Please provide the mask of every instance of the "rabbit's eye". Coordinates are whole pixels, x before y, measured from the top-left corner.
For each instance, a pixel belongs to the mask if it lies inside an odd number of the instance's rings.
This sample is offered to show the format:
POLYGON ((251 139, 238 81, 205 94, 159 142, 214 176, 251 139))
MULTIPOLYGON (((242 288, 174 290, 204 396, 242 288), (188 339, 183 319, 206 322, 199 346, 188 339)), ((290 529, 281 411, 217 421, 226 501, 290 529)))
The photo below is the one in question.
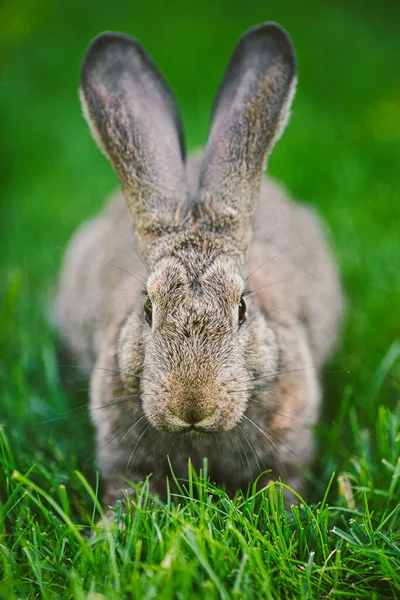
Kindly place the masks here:
POLYGON ((144 310, 147 322, 148 322, 150 326, 152 323, 152 308, 153 308, 151 300, 147 297, 144 303, 144 310))
POLYGON ((246 311, 246 306, 245 302, 243 298, 241 298, 238 308, 238 315, 239 327, 243 322, 245 317, 246 311))

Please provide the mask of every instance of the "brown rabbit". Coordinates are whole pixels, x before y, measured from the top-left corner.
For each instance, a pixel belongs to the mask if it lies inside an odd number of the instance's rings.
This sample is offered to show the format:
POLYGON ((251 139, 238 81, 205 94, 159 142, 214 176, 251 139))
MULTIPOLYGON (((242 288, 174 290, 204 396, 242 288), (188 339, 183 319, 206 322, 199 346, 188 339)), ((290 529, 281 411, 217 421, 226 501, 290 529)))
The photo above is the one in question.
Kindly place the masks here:
POLYGON ((319 371, 336 341, 342 303, 336 268, 325 242, 321 226, 312 211, 293 203, 276 183, 262 177, 268 156, 286 124, 296 84, 296 64, 293 46, 286 32, 276 24, 267 23, 249 30, 238 42, 215 99, 210 135, 203 155, 185 161, 183 134, 177 108, 169 87, 139 43, 125 34, 103 33, 89 45, 81 72, 81 97, 84 113, 96 140, 118 174, 124 195, 116 194, 98 217, 85 224, 72 239, 64 264, 56 307, 57 319, 64 338, 80 364, 91 374, 91 414, 97 433, 97 459, 106 484, 105 504, 112 505, 122 494, 126 479, 136 482, 150 474, 151 491, 164 495, 169 456, 177 476, 186 476, 188 456, 198 468, 207 457, 211 478, 231 491, 245 487, 265 470, 261 483, 278 477, 300 491, 302 469, 311 459, 313 448, 311 425, 318 419, 320 400, 319 371))

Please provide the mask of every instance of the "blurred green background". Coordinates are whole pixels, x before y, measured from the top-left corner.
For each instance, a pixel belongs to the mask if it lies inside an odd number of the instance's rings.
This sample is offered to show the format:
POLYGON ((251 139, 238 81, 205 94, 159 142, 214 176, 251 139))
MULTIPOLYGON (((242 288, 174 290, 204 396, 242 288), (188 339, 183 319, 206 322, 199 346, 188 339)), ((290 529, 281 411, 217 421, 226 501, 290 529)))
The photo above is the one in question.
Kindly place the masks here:
MULTIPOLYGON (((393 362, 397 352, 394 342, 400 335, 400 231, 399 206, 400 173, 400 2, 333 0, 314 2, 211 0, 194 3, 180 1, 166 2, 18 0, 0 5, 1 48, 1 142, 0 271, 1 303, 0 337, 1 373, 0 421, 7 425, 15 447, 28 445, 32 457, 49 450, 48 438, 56 438, 58 447, 88 456, 91 443, 78 411, 61 422, 42 423, 83 402, 75 396, 76 384, 60 386, 54 333, 48 321, 52 295, 65 246, 76 226, 99 209, 108 193, 117 186, 117 178, 96 147, 82 118, 77 93, 80 64, 89 41, 102 30, 124 31, 140 39, 175 91, 185 124, 189 150, 205 144, 212 98, 237 38, 248 27, 267 20, 277 21, 290 32, 297 50, 300 80, 289 127, 270 159, 269 173, 283 181, 295 198, 314 205, 329 227, 348 301, 348 313, 342 344, 325 377, 328 407, 322 428, 326 435, 344 390, 348 390, 363 426, 373 424, 377 400, 394 407, 399 367, 383 384, 378 367, 393 362)), ((334 448, 338 456, 347 452, 346 445, 334 448)))

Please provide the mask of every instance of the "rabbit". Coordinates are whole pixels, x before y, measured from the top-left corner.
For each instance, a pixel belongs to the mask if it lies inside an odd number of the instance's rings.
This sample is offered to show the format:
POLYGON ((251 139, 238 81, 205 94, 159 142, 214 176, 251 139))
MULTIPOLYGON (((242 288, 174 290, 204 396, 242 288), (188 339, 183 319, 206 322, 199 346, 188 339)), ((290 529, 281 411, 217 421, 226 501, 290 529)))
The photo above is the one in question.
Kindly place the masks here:
POLYGON ((204 151, 186 159, 182 125, 172 91, 140 43, 126 34, 105 32, 91 42, 82 63, 80 94, 83 112, 95 140, 117 173, 123 190, 114 194, 100 214, 83 225, 74 236, 65 257, 54 308, 61 337, 90 378, 90 412, 96 432, 97 460, 105 485, 104 506, 112 507, 128 487, 149 477, 150 492, 164 498, 171 463, 176 477, 187 476, 188 457, 198 469, 207 458, 209 477, 232 494, 255 482, 261 487, 278 478, 301 494, 303 489, 303 471, 313 458, 313 426, 318 418, 321 399, 320 372, 337 341, 343 306, 337 267, 326 242, 323 228, 312 210, 293 202, 279 184, 263 176, 269 154, 285 128, 296 86, 297 67, 293 46, 288 34, 278 24, 268 22, 244 32, 236 46, 214 100, 209 137, 204 151))

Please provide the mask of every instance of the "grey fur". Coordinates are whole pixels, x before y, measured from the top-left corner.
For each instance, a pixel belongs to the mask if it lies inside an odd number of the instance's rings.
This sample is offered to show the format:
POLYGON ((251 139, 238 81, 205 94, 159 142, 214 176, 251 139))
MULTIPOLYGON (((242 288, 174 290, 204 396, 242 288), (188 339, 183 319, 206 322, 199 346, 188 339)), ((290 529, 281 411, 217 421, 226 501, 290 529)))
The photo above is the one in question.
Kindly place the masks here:
POLYGON ((140 44, 129 36, 123 34, 103 33, 93 40, 86 53, 82 67, 80 95, 84 114, 99 145, 111 162, 119 177, 133 217, 143 236, 143 243, 151 244, 153 239, 168 228, 172 230, 183 228, 188 210, 188 191, 183 162, 185 153, 182 127, 174 98, 167 84, 140 44))
POLYGON ((265 169, 267 158, 274 144, 279 138, 287 122, 296 84, 296 63, 293 47, 287 33, 277 25, 270 23, 254 28, 241 38, 235 49, 220 86, 214 103, 211 129, 200 174, 200 221, 206 229, 212 227, 219 231, 228 232, 245 251, 250 240, 251 224, 255 206, 258 200, 261 175, 265 169))
POLYGON ((97 458, 107 487, 105 502, 111 504, 121 496, 125 478, 138 482, 151 473, 152 492, 164 494, 168 454, 178 476, 184 476, 189 455, 197 467, 208 457, 211 476, 232 491, 248 484, 265 468, 299 489, 301 485, 301 470, 311 459, 313 447, 311 425, 317 421, 320 402, 319 371, 335 344, 343 304, 336 269, 325 242, 321 226, 310 210, 293 203, 275 182, 261 178, 268 154, 286 122, 295 83, 295 58, 290 40, 279 26, 268 23, 247 32, 237 46, 216 100, 210 138, 205 151, 183 164, 180 126, 172 95, 141 47, 129 37, 105 33, 91 44, 83 65, 82 90, 85 111, 94 134, 119 175, 134 221, 130 217, 124 196, 116 194, 98 217, 83 226, 72 240, 63 267, 55 311, 63 337, 84 369, 91 373, 91 409, 97 433, 97 458), (145 321, 143 283, 153 304, 152 326, 145 321), (247 309, 245 321, 239 326, 238 307, 244 292, 247 309))

